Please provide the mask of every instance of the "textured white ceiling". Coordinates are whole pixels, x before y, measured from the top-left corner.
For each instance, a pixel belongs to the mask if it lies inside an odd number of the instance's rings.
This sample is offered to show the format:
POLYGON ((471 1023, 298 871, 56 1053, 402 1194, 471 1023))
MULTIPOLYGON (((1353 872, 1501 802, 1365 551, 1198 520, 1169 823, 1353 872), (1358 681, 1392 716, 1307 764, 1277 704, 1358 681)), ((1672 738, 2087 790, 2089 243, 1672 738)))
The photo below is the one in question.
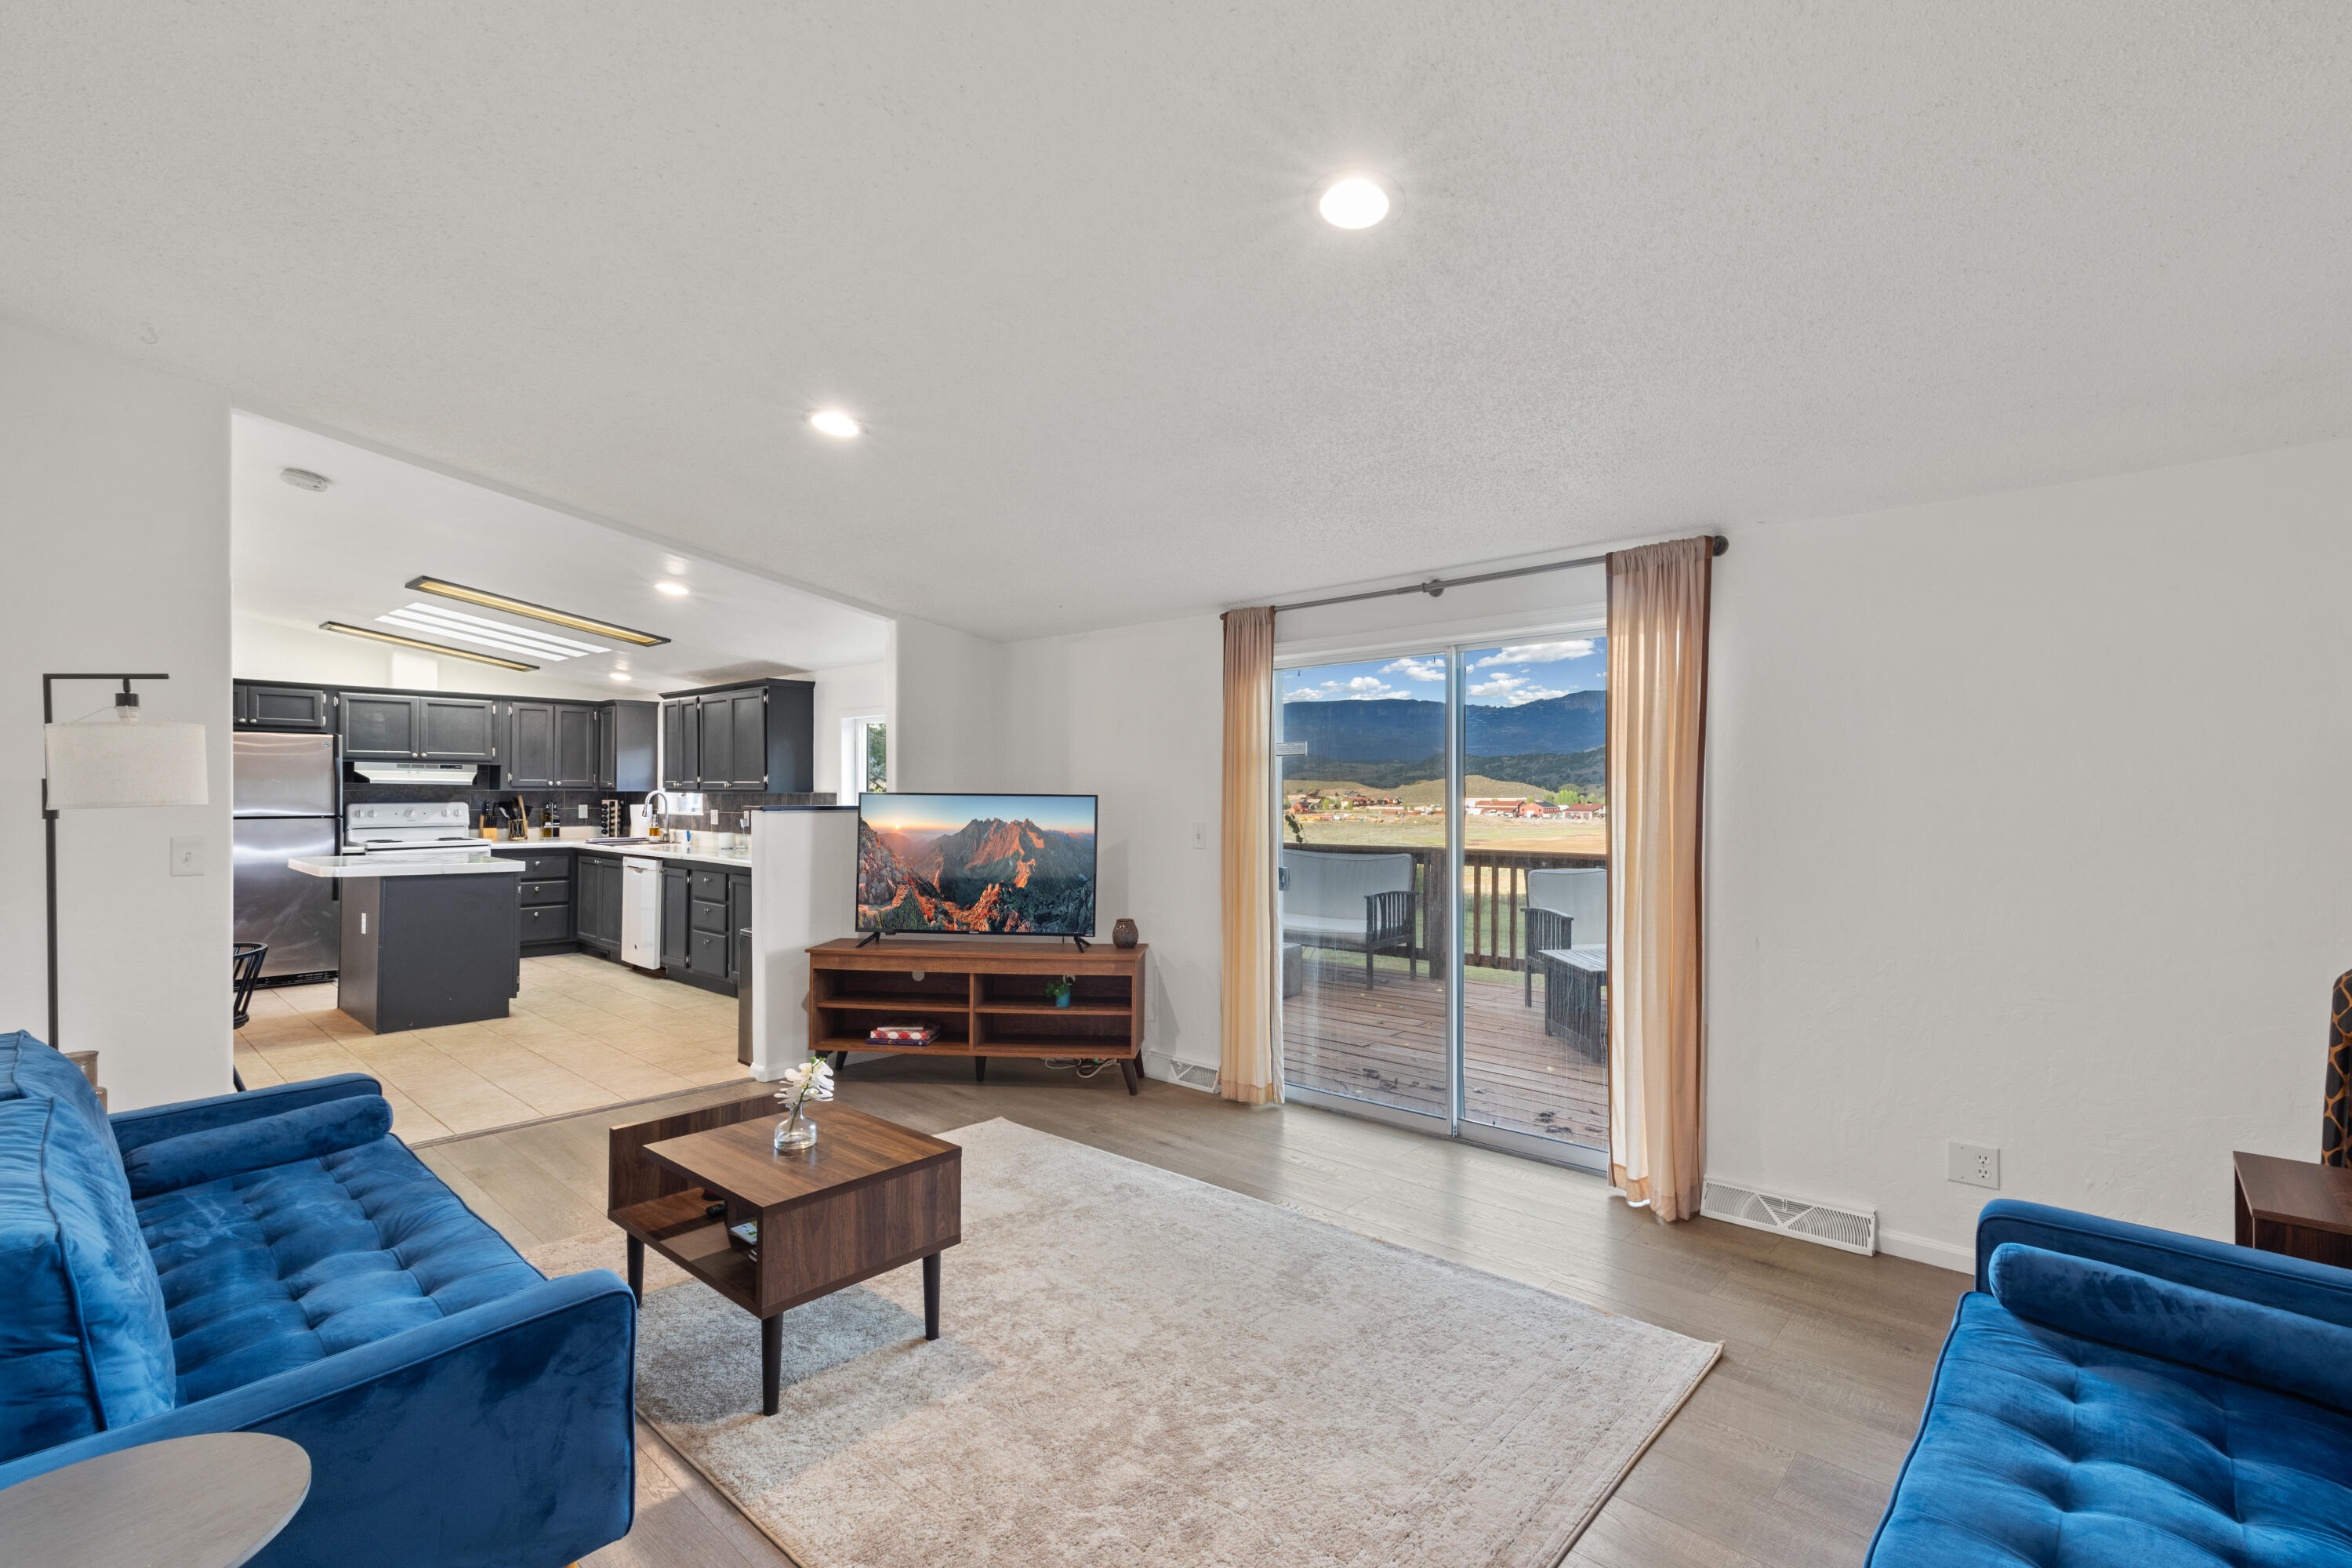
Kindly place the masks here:
POLYGON ((1296 5, 41 5, 0 7, 0 310, 206 377, 250 405, 337 429, 856 598, 1000 637, 1130 621, 1356 579, 1692 525, 1836 512, 2352 432, 2352 6, 2242 4, 1296 5), (1310 218, 1313 183, 1360 163, 1399 188, 1392 221, 1350 236, 1310 218), (838 446, 804 429, 809 406, 835 400, 869 420, 869 437, 838 446))

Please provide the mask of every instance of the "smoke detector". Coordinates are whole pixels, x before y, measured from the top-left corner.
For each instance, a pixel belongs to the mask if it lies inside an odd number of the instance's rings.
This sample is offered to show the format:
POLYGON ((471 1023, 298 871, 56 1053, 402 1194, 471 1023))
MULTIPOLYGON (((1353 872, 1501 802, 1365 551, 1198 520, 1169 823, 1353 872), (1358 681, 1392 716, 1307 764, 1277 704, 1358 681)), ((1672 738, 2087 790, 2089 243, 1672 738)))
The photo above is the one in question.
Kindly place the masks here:
POLYGON ((307 469, 290 467, 281 469, 280 479, 294 488, 314 492, 321 492, 328 489, 332 482, 326 477, 307 469))

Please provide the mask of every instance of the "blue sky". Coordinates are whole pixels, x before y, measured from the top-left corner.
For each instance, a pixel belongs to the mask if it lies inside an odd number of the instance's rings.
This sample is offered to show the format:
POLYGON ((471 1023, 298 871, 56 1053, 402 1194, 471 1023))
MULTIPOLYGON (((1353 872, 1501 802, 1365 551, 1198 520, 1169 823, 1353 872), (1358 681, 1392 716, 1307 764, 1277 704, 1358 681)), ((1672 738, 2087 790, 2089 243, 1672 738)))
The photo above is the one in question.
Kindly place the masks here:
POLYGON ((863 795, 861 809, 865 820, 880 830, 919 833, 955 831, 975 818, 992 817, 1012 821, 1026 818, 1044 829, 1091 836, 1095 829, 1095 796, 896 794, 863 795))
MULTIPOLYGON (((1606 688, 1606 637, 1594 636, 1527 642, 1473 650, 1465 655, 1465 702, 1476 705, 1514 707, 1574 691, 1606 688)), ((1402 699, 1444 700, 1445 657, 1440 653, 1280 671, 1281 700, 1375 700, 1402 699)))

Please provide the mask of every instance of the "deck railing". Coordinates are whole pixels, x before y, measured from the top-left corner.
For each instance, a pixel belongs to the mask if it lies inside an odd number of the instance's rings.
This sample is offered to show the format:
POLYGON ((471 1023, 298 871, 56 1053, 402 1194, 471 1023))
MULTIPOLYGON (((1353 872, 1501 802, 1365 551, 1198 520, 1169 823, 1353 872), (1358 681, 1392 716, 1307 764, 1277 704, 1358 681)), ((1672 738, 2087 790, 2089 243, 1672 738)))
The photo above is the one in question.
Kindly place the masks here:
MULTIPOLYGON (((1534 869, 1606 867, 1607 856, 1601 854, 1474 847, 1465 850, 1460 910, 1468 928, 1464 960, 1466 966, 1518 972, 1527 963, 1525 945, 1526 873, 1534 869)), ((1286 843, 1284 847, 1318 853, 1410 855, 1414 862, 1414 888, 1421 923, 1413 955, 1439 962, 1448 943, 1454 903, 1444 898, 1445 852, 1443 847, 1315 843, 1286 843)))

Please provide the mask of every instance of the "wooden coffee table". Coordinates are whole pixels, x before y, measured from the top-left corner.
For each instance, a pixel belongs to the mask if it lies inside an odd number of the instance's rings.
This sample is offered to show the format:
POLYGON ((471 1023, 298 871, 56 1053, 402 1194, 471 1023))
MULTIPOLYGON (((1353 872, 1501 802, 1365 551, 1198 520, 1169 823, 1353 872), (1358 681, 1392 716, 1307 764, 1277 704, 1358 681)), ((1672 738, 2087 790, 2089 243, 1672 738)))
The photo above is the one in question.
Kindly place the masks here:
POLYGON ((2233 1154, 2235 1179, 2235 1244, 2345 1268, 2352 1268, 2352 1170, 2236 1151, 2233 1154))
POLYGON ((610 1130, 608 1215, 627 1235, 629 1286, 642 1303, 644 1252, 649 1247, 761 1321, 764 1414, 779 1411, 782 1313, 798 1305, 916 1261, 923 1262, 926 1339, 939 1338, 940 1252, 961 1241, 961 1148, 837 1103, 814 1108, 820 1139, 812 1148, 781 1154, 772 1152, 773 1130, 782 1118, 772 1093, 610 1130), (758 1224, 756 1249, 730 1234, 748 1220, 758 1224))

